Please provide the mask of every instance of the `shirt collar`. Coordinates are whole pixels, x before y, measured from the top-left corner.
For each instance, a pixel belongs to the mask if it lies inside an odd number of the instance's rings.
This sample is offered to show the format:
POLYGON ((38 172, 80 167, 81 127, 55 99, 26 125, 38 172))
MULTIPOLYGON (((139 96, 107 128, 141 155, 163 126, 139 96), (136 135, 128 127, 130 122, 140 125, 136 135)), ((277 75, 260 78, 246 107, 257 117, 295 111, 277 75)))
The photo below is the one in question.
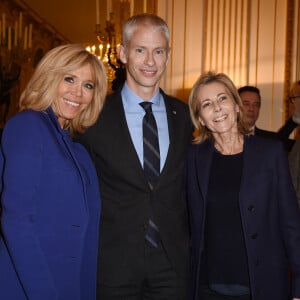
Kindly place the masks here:
MULTIPOLYGON (((128 110, 133 111, 134 109, 134 111, 142 109, 142 107, 138 104, 141 102, 146 101, 144 100, 133 92, 125 82, 121 92, 123 100, 124 105, 128 110)), ((160 106, 161 97, 160 96, 160 91, 158 90, 156 94, 149 100, 148 101, 154 103, 152 104, 156 107, 160 106)))

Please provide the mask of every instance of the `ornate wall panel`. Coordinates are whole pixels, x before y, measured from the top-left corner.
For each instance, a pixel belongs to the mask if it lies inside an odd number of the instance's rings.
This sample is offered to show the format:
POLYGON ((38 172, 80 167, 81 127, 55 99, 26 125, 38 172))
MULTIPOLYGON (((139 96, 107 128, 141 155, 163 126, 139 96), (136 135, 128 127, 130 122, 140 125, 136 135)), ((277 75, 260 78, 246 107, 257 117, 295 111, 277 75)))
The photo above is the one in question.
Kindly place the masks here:
POLYGON ((213 70, 217 72, 226 72, 235 82, 238 86, 242 82, 246 81, 247 77, 247 69, 245 68, 248 63, 249 15, 248 0, 234 0, 224 1, 220 0, 218 1, 206 1, 205 6, 205 24, 204 49, 203 70, 213 70))
POLYGON ((23 0, 1 0, 0 3, 0 127, 2 127, 9 117, 10 117, 18 111, 18 101, 21 93, 29 79, 36 65, 45 52, 57 45, 67 42, 65 38, 44 20, 42 19, 31 9, 27 5, 23 0))
POLYGON ((167 73, 163 82, 163 88, 168 92, 178 96, 185 101, 187 101, 190 88, 200 73, 209 70, 228 73, 238 87, 247 84, 258 86, 261 90, 263 101, 258 125, 266 129, 277 130, 288 116, 288 106, 285 101, 286 91, 291 81, 299 77, 300 68, 299 15, 299 1, 291 0, 191 0, 159 0, 158 5, 158 14, 166 19, 172 31, 172 54, 167 73), (288 11, 293 12, 292 21, 290 19, 288 11), (291 44, 289 49, 287 40, 291 44), (288 64, 287 56, 291 63, 288 64))

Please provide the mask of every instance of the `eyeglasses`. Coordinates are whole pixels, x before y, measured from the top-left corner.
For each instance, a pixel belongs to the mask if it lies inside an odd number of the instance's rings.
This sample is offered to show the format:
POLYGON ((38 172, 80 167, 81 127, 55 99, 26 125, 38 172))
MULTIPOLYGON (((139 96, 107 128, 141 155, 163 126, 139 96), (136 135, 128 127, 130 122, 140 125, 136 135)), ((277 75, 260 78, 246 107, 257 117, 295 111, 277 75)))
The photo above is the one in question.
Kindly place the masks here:
POLYGON ((296 95, 298 96, 289 96, 289 100, 293 103, 295 102, 295 100, 299 99, 300 101, 300 95, 296 95))

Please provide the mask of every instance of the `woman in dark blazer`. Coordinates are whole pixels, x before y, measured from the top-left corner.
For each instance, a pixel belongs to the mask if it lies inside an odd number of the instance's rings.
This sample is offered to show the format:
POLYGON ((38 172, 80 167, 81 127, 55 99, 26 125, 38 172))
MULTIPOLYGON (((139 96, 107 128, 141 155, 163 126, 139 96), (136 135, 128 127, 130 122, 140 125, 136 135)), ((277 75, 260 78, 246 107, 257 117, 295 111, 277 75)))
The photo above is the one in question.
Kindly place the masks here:
POLYGON ((10 119, 3 130, 0 161, 2 175, 1 200, 2 207, 1 224, 2 229, 0 241, 0 298, 7 300, 72 300, 92 300, 96 298, 96 286, 98 231, 100 215, 100 198, 95 168, 87 152, 83 146, 72 141, 72 136, 75 131, 83 131, 95 122, 102 108, 106 92, 106 78, 104 66, 96 58, 79 45, 64 45, 53 49, 41 60, 20 99, 21 112, 10 119))
POLYGON ((192 119, 199 133, 188 154, 187 169, 187 193, 190 217, 192 260, 192 300, 242 299, 261 300, 271 299, 275 300, 300 299, 300 215, 288 168, 286 153, 281 142, 254 136, 247 136, 248 131, 242 121, 242 104, 234 84, 227 75, 210 72, 201 76, 195 83, 191 92, 189 102, 192 119), (288 274, 289 268, 291 272, 291 283, 288 274))

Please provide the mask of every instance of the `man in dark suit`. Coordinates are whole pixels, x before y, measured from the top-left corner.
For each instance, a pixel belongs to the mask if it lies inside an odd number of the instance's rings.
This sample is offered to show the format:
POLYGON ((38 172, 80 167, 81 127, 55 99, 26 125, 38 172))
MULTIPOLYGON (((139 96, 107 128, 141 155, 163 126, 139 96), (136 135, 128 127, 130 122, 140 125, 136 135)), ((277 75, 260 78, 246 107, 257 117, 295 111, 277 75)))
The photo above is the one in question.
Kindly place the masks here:
MULTIPOLYGON (((300 123, 300 80, 296 80, 298 81, 293 82, 292 86, 290 90, 290 94, 289 98, 292 103, 294 107, 293 113, 283 126, 279 129, 278 133, 279 137, 284 139, 285 137, 289 136, 294 129, 297 128, 300 123)), ((292 140, 293 142, 291 146, 293 146, 294 142, 294 140, 292 140)))
POLYGON ((276 133, 271 131, 260 129, 256 127, 256 123, 258 119, 261 106, 261 98, 260 91, 257 87, 253 86, 244 86, 240 88, 239 87, 238 91, 243 104, 244 112, 244 121, 248 127, 252 130, 252 134, 264 137, 270 138, 274 138, 276 137, 276 133))
POLYGON ((105 300, 123 299, 132 300, 144 299, 183 300, 187 299, 187 291, 189 268, 189 243, 187 213, 183 187, 183 171, 187 147, 192 138, 192 127, 187 104, 165 94, 159 87, 160 81, 165 71, 170 52, 169 43, 169 30, 165 21, 155 15, 143 14, 131 17, 124 25, 122 41, 119 51, 121 61, 126 67, 126 82, 120 90, 108 96, 103 110, 96 124, 80 137, 81 142, 90 150, 98 173, 103 205, 100 232, 98 275, 98 299, 105 300), (145 156, 147 145, 143 126, 145 111, 141 103, 150 103, 156 124, 159 144, 158 155, 160 163, 154 185, 145 172, 147 160, 145 156))
POLYGON ((244 110, 244 121, 248 127, 252 130, 252 134, 266 138, 273 138, 282 140, 287 151, 290 151, 294 143, 294 140, 290 139, 289 140, 289 136, 295 127, 297 126, 293 120, 288 120, 281 128, 278 132, 269 131, 261 129, 256 126, 257 119, 258 119, 261 106, 261 96, 260 91, 257 87, 253 86, 243 86, 238 89, 238 92, 242 101, 244 110))

